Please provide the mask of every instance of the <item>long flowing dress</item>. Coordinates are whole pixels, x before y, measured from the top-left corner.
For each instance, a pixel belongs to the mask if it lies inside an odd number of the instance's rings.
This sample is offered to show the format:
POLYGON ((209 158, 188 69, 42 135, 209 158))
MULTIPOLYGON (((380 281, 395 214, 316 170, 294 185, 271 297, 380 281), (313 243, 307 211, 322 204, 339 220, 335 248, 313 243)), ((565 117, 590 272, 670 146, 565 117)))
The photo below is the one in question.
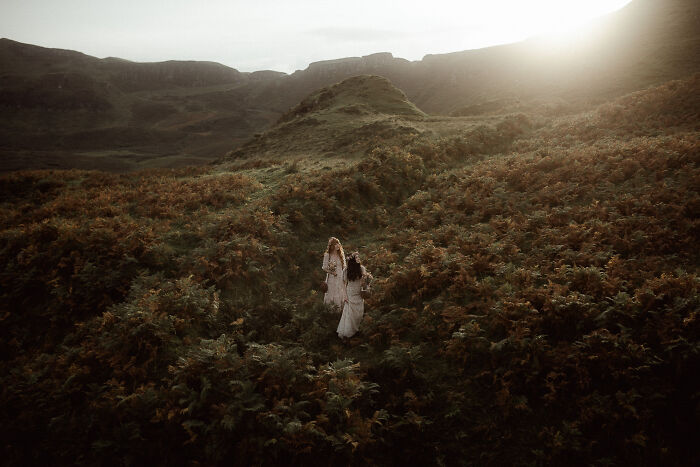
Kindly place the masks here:
POLYGON ((366 269, 362 265, 362 277, 353 281, 348 281, 347 276, 347 269, 343 269, 343 281, 347 284, 346 288, 348 301, 344 306, 340 321, 337 330, 339 337, 344 337, 348 338, 353 336, 358 330, 364 314, 364 300, 360 293, 362 286, 362 279, 366 274, 366 269))
POLYGON ((343 267, 341 258, 335 251, 330 255, 327 251, 324 255, 322 269, 328 273, 326 281, 328 286, 328 289, 324 296, 324 303, 334 305, 338 307, 338 311, 339 313, 342 306, 345 294, 345 286, 342 275, 343 267))

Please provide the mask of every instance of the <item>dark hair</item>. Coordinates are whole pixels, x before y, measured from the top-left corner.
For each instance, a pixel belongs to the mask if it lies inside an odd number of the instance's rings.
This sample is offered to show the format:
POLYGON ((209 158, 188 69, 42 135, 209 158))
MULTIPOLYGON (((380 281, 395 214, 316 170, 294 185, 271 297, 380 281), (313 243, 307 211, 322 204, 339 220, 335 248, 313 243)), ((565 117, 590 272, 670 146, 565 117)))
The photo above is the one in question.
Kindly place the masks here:
POLYGON ((362 276, 362 268, 359 256, 357 253, 353 253, 348 259, 347 264, 347 275, 348 281, 354 281, 360 279, 362 276))

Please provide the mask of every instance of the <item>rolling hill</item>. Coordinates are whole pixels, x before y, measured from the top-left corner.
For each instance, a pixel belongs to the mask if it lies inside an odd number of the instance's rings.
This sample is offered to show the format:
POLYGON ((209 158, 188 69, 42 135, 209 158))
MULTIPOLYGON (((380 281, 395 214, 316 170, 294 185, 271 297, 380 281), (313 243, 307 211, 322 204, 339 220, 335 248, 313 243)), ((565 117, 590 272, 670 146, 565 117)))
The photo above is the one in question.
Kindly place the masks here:
POLYGON ((332 156, 338 154, 345 156, 361 155, 376 145, 379 140, 387 144, 402 145, 423 131, 420 122, 428 119, 427 115, 407 100, 406 96, 386 79, 378 76, 356 76, 313 93, 283 115, 270 130, 258 135, 223 159, 246 157, 293 159, 300 156, 332 156))

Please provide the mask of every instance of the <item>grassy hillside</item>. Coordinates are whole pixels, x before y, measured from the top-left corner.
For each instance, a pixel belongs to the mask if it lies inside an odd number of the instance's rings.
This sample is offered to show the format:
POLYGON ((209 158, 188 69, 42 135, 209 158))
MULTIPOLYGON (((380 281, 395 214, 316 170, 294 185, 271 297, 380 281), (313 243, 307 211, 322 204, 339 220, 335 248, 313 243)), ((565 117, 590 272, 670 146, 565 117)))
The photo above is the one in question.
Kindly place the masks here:
POLYGON ((410 121, 422 131, 399 146, 357 135, 367 153, 312 155, 290 161, 270 150, 269 157, 232 157, 215 166, 114 174, 80 171, 22 171, 0 176, 0 317, 1 321, 0 412, 3 456, 9 464, 95 465, 188 464, 227 465, 370 465, 694 465, 700 461, 694 440, 697 429, 698 308, 700 133, 700 75, 626 96, 580 114, 561 116, 546 110, 515 114, 493 111, 486 116, 432 118, 416 114, 383 79, 363 78, 313 95, 263 138, 272 149, 280 128, 311 118, 339 121, 345 107, 355 105, 368 113, 346 113, 345 120, 392 118, 369 102, 352 103, 358 89, 381 90, 371 102, 399 103, 397 121, 410 121), (344 346, 333 333, 339 317, 324 307, 317 289, 323 250, 330 235, 341 237, 347 251, 358 250, 377 281, 359 334, 344 346))
POLYGON ((99 169, 120 172, 149 167, 171 167, 207 163, 244 141, 253 133, 267 126, 279 116, 258 105, 251 109, 245 102, 245 96, 235 90, 251 83, 259 85, 281 74, 244 73, 216 63, 171 61, 159 63, 136 63, 114 58, 100 59, 72 51, 43 48, 0 38, 0 171, 36 168, 76 168, 99 169))
POLYGON ((284 114, 271 129, 254 137, 240 148, 226 155, 223 160, 246 157, 291 159, 301 156, 319 156, 326 158, 338 155, 345 157, 367 153, 379 140, 386 144, 403 145, 425 131, 427 116, 408 101, 405 95, 384 78, 377 76, 357 76, 315 92, 284 114))

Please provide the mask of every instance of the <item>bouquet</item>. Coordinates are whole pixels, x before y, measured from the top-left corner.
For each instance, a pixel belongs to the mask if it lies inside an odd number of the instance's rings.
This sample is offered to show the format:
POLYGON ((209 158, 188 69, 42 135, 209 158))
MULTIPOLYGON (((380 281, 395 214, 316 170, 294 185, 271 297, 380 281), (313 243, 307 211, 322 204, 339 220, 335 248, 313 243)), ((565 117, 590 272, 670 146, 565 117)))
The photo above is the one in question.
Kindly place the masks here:
POLYGON ((335 274, 337 269, 337 264, 336 260, 330 260, 328 266, 328 272, 332 274, 335 274))
POLYGON ((362 286, 360 292, 360 296, 364 299, 368 299, 371 295, 371 290, 370 286, 373 279, 373 277, 370 273, 366 273, 362 278, 362 286))

